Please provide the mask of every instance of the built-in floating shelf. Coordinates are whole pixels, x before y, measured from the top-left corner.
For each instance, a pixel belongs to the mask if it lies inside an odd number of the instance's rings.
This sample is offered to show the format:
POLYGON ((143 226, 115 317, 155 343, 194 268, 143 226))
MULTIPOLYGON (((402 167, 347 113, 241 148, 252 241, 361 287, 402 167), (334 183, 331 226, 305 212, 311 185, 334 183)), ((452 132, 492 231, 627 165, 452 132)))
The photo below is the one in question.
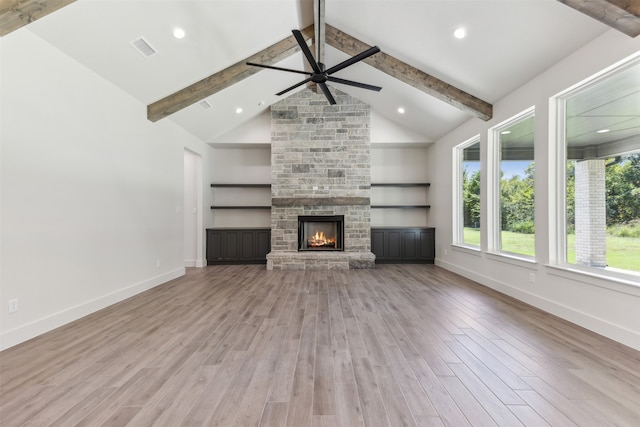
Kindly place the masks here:
POLYGON ((431 183, 371 183, 371 187, 430 187, 431 183))
POLYGON ((238 210, 259 209, 271 209, 271 206, 255 206, 251 205, 249 206, 211 206, 211 209, 228 209, 226 210, 234 209, 238 210))
POLYGON ((270 188, 272 184, 211 184, 212 189, 213 188, 270 188))
POLYGON ((428 209, 432 206, 428 205, 372 205, 371 208, 382 209, 428 209))

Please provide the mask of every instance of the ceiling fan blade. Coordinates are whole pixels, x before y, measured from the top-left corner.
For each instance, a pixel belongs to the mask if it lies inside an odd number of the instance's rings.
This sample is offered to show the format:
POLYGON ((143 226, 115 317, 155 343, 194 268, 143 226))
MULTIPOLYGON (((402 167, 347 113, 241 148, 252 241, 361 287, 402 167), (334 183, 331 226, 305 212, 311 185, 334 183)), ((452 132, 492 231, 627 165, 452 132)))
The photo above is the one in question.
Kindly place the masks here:
POLYGON ((304 38, 299 30, 291 30, 298 43, 302 51, 306 57, 314 72, 317 73, 321 73, 322 71, 317 63, 313 57, 311 52, 304 39, 304 38))
POLYGON ((341 63, 334 66, 330 68, 325 71, 327 75, 334 73, 343 69, 349 66, 367 58, 381 51, 377 46, 374 46, 365 51, 346 60, 341 63))
POLYGON ((308 75, 311 75, 312 73, 305 71, 291 69, 261 64, 254 63, 250 62, 246 62, 246 65, 254 66, 268 69, 272 69, 282 71, 284 71, 296 73, 308 75))
POLYGON ((282 91, 276 94, 278 96, 279 96, 298 87, 311 81, 311 78, 308 78, 304 80, 282 91))
POLYGON ((334 98, 330 92, 329 89, 325 83, 318 83, 318 85, 321 89, 327 99, 331 105, 335 105, 336 103, 335 99, 334 98))
POLYGON ((381 91, 382 87, 370 85, 368 84, 352 81, 330 76, 328 76, 328 81, 335 83, 343 84, 352 86, 365 89, 376 91, 381 91))

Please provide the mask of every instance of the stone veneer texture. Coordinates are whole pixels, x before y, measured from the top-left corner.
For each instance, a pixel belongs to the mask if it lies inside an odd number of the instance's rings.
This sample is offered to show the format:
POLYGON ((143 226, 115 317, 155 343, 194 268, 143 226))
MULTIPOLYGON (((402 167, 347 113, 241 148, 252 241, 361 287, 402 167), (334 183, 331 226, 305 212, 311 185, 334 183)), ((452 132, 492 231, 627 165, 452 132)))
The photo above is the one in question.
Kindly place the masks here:
POLYGON ((267 257, 267 269, 339 268, 373 268, 375 256, 370 252, 370 106, 350 96, 332 88, 337 105, 329 105, 323 94, 306 89, 288 97, 271 107, 271 161, 272 189, 271 252, 267 257), (298 252, 297 219, 299 215, 345 215, 345 252, 298 252))

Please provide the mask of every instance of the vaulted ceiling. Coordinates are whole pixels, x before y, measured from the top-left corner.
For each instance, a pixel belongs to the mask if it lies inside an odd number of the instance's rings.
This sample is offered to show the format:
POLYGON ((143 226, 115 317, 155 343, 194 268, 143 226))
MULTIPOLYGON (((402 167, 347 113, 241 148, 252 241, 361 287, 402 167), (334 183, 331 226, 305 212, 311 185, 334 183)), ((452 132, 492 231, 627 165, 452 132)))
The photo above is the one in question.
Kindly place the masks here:
MULTIPOLYGON (((229 133, 247 121, 256 120, 280 98, 274 94, 300 81, 300 75, 272 70, 254 69, 247 73, 230 77, 225 72, 291 37, 291 29, 303 29, 314 25, 313 0, 78 0, 14 0, 3 3, 0 18, 6 38, 20 31, 31 31, 149 107, 150 120, 171 120, 208 143, 229 142, 229 133), (134 49, 131 42, 141 37, 157 52, 146 58, 134 49), (23 28, 7 30, 11 21, 36 20, 23 28), (185 30, 185 38, 177 39, 171 34, 177 26, 185 30), (52 8, 55 12, 35 20, 46 13, 33 5, 52 8), (197 82, 204 82, 211 94, 198 91, 197 82), (188 98, 178 105, 175 100, 181 96, 188 98), (18 7, 23 7, 20 17, 16 19, 18 7), (210 84, 219 84, 212 92, 210 84)), ((492 104, 591 40, 608 30, 608 26, 563 4, 573 1, 539 0, 325 0, 327 42, 324 61, 329 67, 346 59, 363 46, 378 45, 383 52, 341 71, 335 76, 384 87, 380 93, 342 85, 334 86, 371 105, 375 114, 406 129, 425 142, 434 141, 471 117, 490 118, 492 104), (453 31, 460 27, 467 29, 467 38, 453 38, 453 31), (393 61, 396 73, 383 69, 393 61), (416 72, 418 84, 406 78, 416 72), (397 72, 398 63, 406 67, 397 72)), ((297 52, 274 62, 279 67, 304 69, 305 59, 297 52)), ((597 0, 606 5, 618 0, 597 0)), ((632 27, 638 23, 627 14, 632 27)))

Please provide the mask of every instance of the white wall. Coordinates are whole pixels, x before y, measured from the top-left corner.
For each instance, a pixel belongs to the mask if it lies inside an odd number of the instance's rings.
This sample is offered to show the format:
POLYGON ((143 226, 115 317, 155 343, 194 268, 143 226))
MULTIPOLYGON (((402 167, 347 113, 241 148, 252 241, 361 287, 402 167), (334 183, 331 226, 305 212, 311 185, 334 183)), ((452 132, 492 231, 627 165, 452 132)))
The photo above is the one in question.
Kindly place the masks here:
MULTIPOLYGON (((203 156, 204 165, 211 160, 211 148, 167 121, 152 123, 146 120, 146 107, 25 29, 21 29, 3 38, 0 45, 1 123, 1 163, 0 348, 6 348, 171 279, 184 274, 183 239, 183 150, 185 146, 203 156), (19 311, 8 315, 8 302, 18 298, 19 311)), ((208 194, 202 204, 211 204, 208 194)), ((203 172, 206 177, 210 172, 208 165, 203 172)))
MULTIPOLYGON (((632 39, 621 33, 611 30, 494 105, 494 118, 488 122, 472 119, 428 148, 428 168, 432 170, 430 195, 437 209, 432 208, 431 213, 437 232, 437 264, 613 339, 640 350, 640 287, 561 270, 548 265, 551 246, 556 244, 550 240, 550 221, 549 210, 552 205, 547 195, 549 186, 555 184, 548 178, 553 166, 549 158, 549 98, 640 50, 640 38, 632 39), (483 192, 486 196, 486 154, 488 129, 533 105, 536 107, 535 127, 536 197, 536 249, 537 261, 533 263, 518 262, 500 256, 458 248, 452 245, 452 148, 476 135, 481 134, 483 192), (530 272, 535 274, 535 283, 530 283, 530 272)), ((485 243, 487 229, 486 202, 483 202, 482 237, 485 243)))

